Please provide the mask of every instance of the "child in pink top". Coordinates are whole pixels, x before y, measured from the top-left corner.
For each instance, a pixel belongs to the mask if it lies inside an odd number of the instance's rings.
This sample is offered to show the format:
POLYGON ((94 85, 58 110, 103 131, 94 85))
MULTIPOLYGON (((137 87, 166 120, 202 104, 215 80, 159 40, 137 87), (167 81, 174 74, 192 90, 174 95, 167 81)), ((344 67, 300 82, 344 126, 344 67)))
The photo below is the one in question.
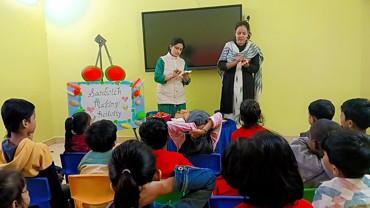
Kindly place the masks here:
POLYGON ((207 113, 198 109, 197 111, 192 111, 187 118, 185 123, 181 122, 169 121, 167 123, 170 137, 171 137, 175 144, 179 153, 186 155, 210 154, 210 153, 214 152, 216 146, 221 132, 222 124, 222 114, 218 112, 211 116, 207 113))

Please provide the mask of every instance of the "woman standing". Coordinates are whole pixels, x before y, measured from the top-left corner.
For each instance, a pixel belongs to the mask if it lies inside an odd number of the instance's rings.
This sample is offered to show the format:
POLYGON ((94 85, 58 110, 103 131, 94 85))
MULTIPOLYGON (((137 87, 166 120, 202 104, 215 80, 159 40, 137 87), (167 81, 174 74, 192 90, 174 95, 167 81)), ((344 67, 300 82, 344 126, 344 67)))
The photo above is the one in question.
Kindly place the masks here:
POLYGON ((235 117, 239 115, 239 110, 241 102, 246 99, 254 99, 258 102, 262 88, 262 75, 260 66, 263 60, 263 56, 259 47, 249 39, 251 35, 249 22, 245 21, 241 21, 236 24, 235 29, 235 40, 227 42, 225 45, 218 62, 218 68, 220 69, 222 80, 222 90, 220 108, 221 113, 223 113, 225 118, 236 120, 235 117))
POLYGON ((180 110, 186 109, 186 101, 185 90, 184 86, 189 84, 191 80, 188 75, 188 68, 184 60, 179 57, 185 47, 184 39, 179 38, 175 38, 170 42, 169 50, 167 54, 159 58, 156 65, 155 72, 154 80, 158 83, 157 92, 157 97, 158 111, 167 113, 174 117, 177 111, 180 110))

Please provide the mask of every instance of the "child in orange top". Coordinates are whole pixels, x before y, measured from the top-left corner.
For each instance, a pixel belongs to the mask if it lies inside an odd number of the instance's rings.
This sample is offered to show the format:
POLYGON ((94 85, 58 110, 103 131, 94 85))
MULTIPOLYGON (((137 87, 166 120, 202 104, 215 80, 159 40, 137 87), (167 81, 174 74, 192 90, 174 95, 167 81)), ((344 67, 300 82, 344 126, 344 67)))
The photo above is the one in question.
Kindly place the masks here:
POLYGON ((167 142, 169 138, 168 135, 168 128, 166 123, 161 119, 150 119, 145 122, 140 126, 139 131, 140 136, 142 141, 152 148, 155 156, 156 156, 156 168, 162 171, 161 179, 165 179, 169 177, 177 165, 186 166, 193 166, 181 153, 167 151, 167 142))
POLYGON ((261 110, 259 104, 255 100, 251 99, 246 99, 241 103, 240 108, 240 114, 239 121, 242 125, 242 127, 233 132, 231 137, 231 141, 235 140, 242 137, 245 138, 251 138, 254 134, 258 132, 268 130, 266 129, 259 124, 263 124, 263 118, 261 112, 261 110))

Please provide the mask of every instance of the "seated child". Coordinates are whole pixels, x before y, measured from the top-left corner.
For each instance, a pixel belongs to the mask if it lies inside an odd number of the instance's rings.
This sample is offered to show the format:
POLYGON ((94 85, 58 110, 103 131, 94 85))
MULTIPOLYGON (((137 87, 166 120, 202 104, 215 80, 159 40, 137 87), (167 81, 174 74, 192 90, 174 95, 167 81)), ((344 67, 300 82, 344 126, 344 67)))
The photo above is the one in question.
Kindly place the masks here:
POLYGON ((113 203, 108 208, 127 207, 142 207, 150 204, 150 207, 167 207, 167 205, 163 205, 152 203, 157 197, 167 194, 173 191, 182 192, 186 194, 177 202, 176 207, 203 207, 209 199, 214 188, 215 178, 213 171, 209 169, 198 168, 186 166, 177 166, 174 170, 173 176, 163 180, 155 181, 160 179, 160 171, 156 169, 155 157, 150 147, 143 143, 135 140, 128 140, 114 148, 111 159, 109 163, 109 176, 112 184, 112 188, 115 192, 113 203))
MULTIPOLYGON (((319 99, 310 103, 308 107, 308 114, 309 112, 308 121, 310 125, 311 125, 317 121, 318 120, 323 118, 325 119, 332 120, 333 116, 334 118, 335 111, 335 107, 332 103, 331 101, 324 99, 319 99)), ((308 132, 309 131, 300 133, 300 137, 308 137, 308 132)))
POLYGON ((323 151, 321 147, 322 141, 326 134, 334 130, 340 130, 341 126, 337 123, 333 121, 326 119, 320 119, 313 123, 309 131, 308 137, 302 137, 293 139, 290 145, 297 161, 300 174, 304 183, 304 187, 309 188, 316 188, 324 181, 330 180, 332 177, 332 175, 327 173, 322 163, 323 151))
POLYGON ((90 151, 90 149, 86 143, 85 138, 85 134, 84 136, 86 129, 90 126, 91 120, 91 119, 90 115, 85 112, 77 112, 79 113, 75 113, 72 117, 67 118, 65 122, 65 152, 86 152, 90 151))
POLYGON ((362 98, 355 98, 346 101, 342 104, 341 109, 341 124, 344 129, 359 131, 363 133, 366 133, 366 129, 370 127, 370 102, 368 99, 362 98))
POLYGON ((244 138, 251 138, 255 133, 266 130, 266 129, 259 124, 263 124, 263 118, 261 112, 260 105, 255 100, 251 99, 247 99, 243 101, 242 102, 240 106, 240 111, 239 122, 242 126, 242 127, 233 132, 231 136, 231 141, 235 140, 235 139, 243 137, 244 138))
POLYGON ((324 138, 322 145, 324 152, 323 162, 327 169, 333 173, 335 177, 329 181, 323 182, 316 190, 313 202, 314 207, 370 207, 370 175, 365 174, 370 167, 370 137, 359 132, 344 130, 339 130, 331 133, 324 138))
POLYGON ((0 207, 5 208, 27 208, 30 203, 30 199, 25 179, 20 172, 12 170, 0 170, 0 207))
POLYGON ((188 166, 193 166, 181 153, 167 151, 167 142, 169 138, 168 135, 168 129, 167 125, 165 121, 161 119, 149 119, 140 126, 139 131, 140 136, 142 141, 153 149, 153 152, 156 158, 156 169, 159 169, 161 171, 162 175, 161 179, 165 179, 169 177, 177 165, 188 166))
POLYGON ((309 202, 303 199, 303 184, 294 155, 289 145, 285 139, 279 135, 268 131, 257 132, 251 139, 246 139, 242 138, 232 141, 225 150, 222 156, 222 175, 231 187, 238 189, 240 195, 245 197, 242 204, 238 205, 237 208, 255 207, 274 208, 278 207, 285 208, 307 208, 312 206, 309 202))
POLYGON ((213 153, 215 149, 220 135, 222 124, 222 114, 218 112, 210 117, 208 113, 200 110, 191 111, 185 122, 168 121, 167 123, 170 137, 174 142, 177 148, 179 153, 191 156, 201 154, 208 154, 213 153))
POLYGON ((100 120, 92 124, 86 131, 85 135, 87 144, 91 150, 83 157, 78 167, 78 171, 82 174, 104 174, 104 173, 108 174, 108 169, 107 165, 112 154, 112 149, 115 145, 117 137, 116 135, 117 131, 117 127, 113 123, 112 121, 108 120, 100 120))
POLYGON ((21 171, 24 177, 46 177, 49 183, 50 189, 52 195, 51 202, 52 207, 59 208, 59 207, 63 208, 67 207, 67 200, 62 191, 62 188, 57 175, 52 157, 47 145, 40 143, 36 143, 31 139, 36 127, 35 112, 35 106, 31 103, 22 99, 7 99, 4 103, 1 109, 1 113, 4 125, 7 130, 7 136, 0 146, 0 169, 9 169, 21 171))

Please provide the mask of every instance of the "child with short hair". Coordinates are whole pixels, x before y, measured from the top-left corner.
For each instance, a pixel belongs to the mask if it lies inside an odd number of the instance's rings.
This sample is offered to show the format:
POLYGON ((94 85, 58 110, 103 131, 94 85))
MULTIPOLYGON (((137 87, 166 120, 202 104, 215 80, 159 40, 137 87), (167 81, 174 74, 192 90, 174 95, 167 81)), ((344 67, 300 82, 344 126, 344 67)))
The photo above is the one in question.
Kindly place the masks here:
POLYGON ((208 154, 213 153, 215 149, 221 132, 222 124, 222 114, 218 112, 211 116, 206 112, 201 110, 190 111, 185 123, 181 122, 172 121, 168 121, 167 123, 170 137, 174 142, 176 146, 179 153, 186 155, 192 156, 202 154, 208 154))
POLYGON ((82 159, 78 167, 79 174, 95 174, 108 173, 108 169, 107 165, 112 154, 112 149, 115 145, 117 137, 117 127, 112 121, 108 120, 101 120, 92 124, 86 131, 85 135, 87 144, 91 149, 82 159))
POLYGON ((54 163, 48 146, 42 143, 36 143, 31 139, 36 127, 35 112, 35 106, 31 103, 25 100, 12 98, 5 101, 1 109, 1 113, 4 125, 7 130, 7 136, 0 146, 0 169, 11 169, 21 171, 24 177, 46 177, 49 183, 50 189, 52 195, 51 202, 52 207, 58 208, 59 207, 63 208, 67 207, 67 200, 62 191, 61 185, 59 182, 54 163))
POLYGON ((361 133, 366 133, 366 129, 370 127, 370 103, 369 99, 361 98, 353 98, 355 99, 350 99, 344 102, 341 107, 341 114, 340 118, 341 120, 341 124, 345 130, 346 129, 353 130, 363 132, 361 133))
POLYGON ((27 189, 27 185, 25 179, 22 174, 23 173, 16 171, 3 169, 5 170, 0 170, 0 207, 5 208, 27 208, 30 203, 30 199, 29 194, 27 189))
POLYGON ((268 131, 257 132, 251 139, 240 138, 231 142, 222 155, 222 175, 231 187, 238 189, 240 195, 245 197, 242 204, 235 207, 240 208, 255 207, 274 208, 278 207, 283 208, 307 208, 312 206, 309 202, 303 199, 303 183, 300 176, 294 155, 289 145, 285 139, 279 135, 268 131))
POLYGON ((370 175, 365 174, 370 167, 370 137, 359 132, 344 130, 340 130, 329 133, 324 139, 322 145, 324 152, 323 162, 327 169, 333 173, 335 177, 329 181, 323 182, 316 190, 313 202, 313 207, 368 207, 370 204, 370 175))
POLYGON ((313 123, 309 131, 308 137, 302 137, 293 139, 290 145, 297 161, 299 171, 303 181, 306 188, 316 188, 324 181, 330 180, 332 178, 331 174, 326 171, 322 163, 322 158, 324 154, 321 146, 323 139, 327 133, 336 130, 340 130, 341 126, 337 123, 333 121, 326 119, 320 119, 313 123))
POLYGON ((155 181, 160 179, 160 171, 156 169, 155 157, 151 148, 142 142, 134 140, 128 140, 114 148, 111 159, 109 163, 109 175, 113 189, 115 193, 113 202, 108 208, 131 207, 135 208, 147 206, 150 207, 168 207, 167 205, 163 205, 152 203, 158 196, 164 195, 173 191, 182 192, 186 194, 176 203, 176 207, 203 207, 209 199, 214 188, 215 177, 213 171, 209 169, 198 168, 186 166, 177 166, 174 170, 173 176, 163 180, 155 181))
POLYGON ((261 111, 260 105, 255 100, 251 99, 247 99, 243 101, 242 102, 240 106, 240 113, 239 122, 242 126, 242 127, 233 132, 231 136, 231 141, 235 140, 242 137, 245 138, 251 138, 254 134, 258 132, 267 130, 262 126, 263 122, 263 117, 261 111))
POLYGON ((161 119, 149 119, 140 126, 139 131, 140 136, 142 141, 153 149, 153 152, 156 157, 156 168, 160 170, 162 174, 161 179, 165 179, 169 177, 173 171, 177 164, 178 165, 189 166, 193 166, 188 159, 181 154, 176 152, 171 152, 167 150, 167 142, 169 138, 167 125, 165 121, 161 119))
MULTIPOLYGON (((332 102, 326 99, 319 99, 310 103, 308 107, 308 111, 309 115, 308 117, 308 121, 310 125, 314 124, 317 120, 325 118, 324 119, 332 120, 333 116, 334 118, 335 111, 335 107, 332 103, 332 102)), ((309 131, 300 133, 300 137, 308 137, 308 132, 309 131)))
POLYGON ((65 152, 86 152, 90 151, 90 149, 86 143, 85 137, 85 133, 86 129, 90 126, 91 120, 91 119, 90 115, 85 112, 78 112, 74 114, 73 115, 73 116, 67 118, 65 122, 65 152))

